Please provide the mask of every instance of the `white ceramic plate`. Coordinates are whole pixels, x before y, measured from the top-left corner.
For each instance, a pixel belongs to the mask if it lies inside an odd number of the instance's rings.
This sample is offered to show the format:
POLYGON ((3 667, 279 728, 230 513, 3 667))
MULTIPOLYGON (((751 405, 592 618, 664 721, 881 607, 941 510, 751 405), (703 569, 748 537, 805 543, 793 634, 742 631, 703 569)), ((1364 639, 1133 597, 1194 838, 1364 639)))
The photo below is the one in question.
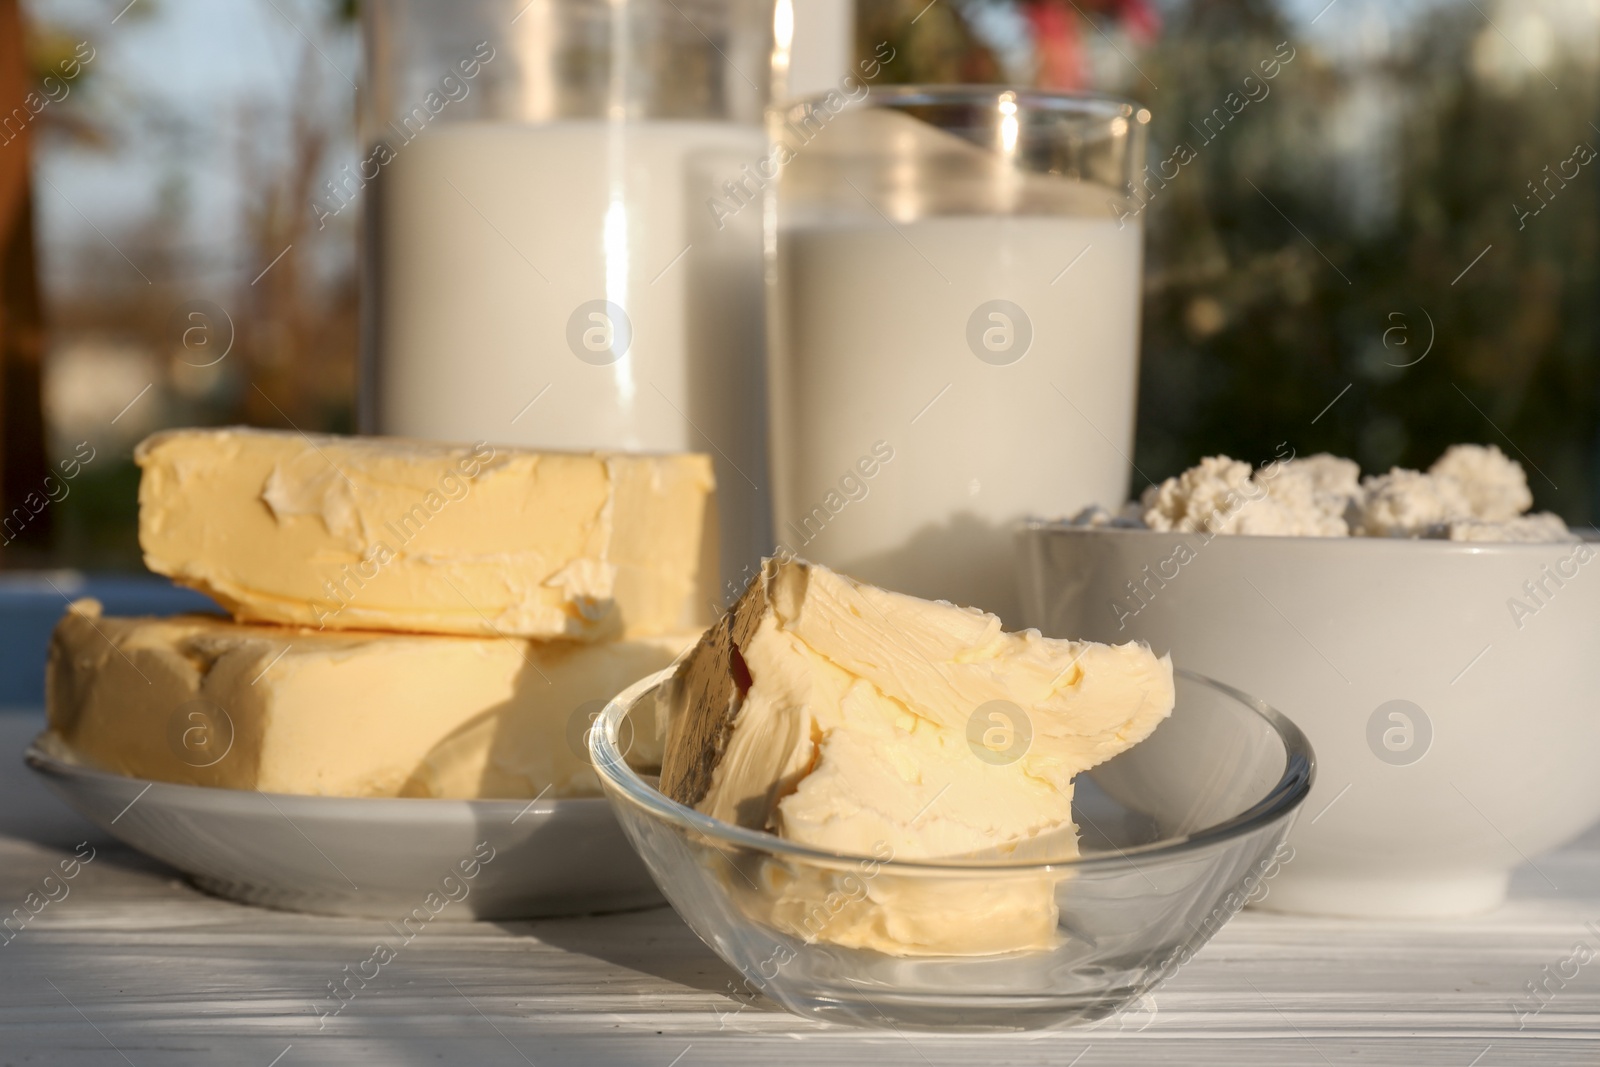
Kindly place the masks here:
POLYGON ((602 798, 547 800, 459 800, 321 797, 263 793, 146 781, 91 769, 73 762, 41 736, 29 748, 24 759, 64 801, 96 825, 136 849, 183 871, 198 888, 235 901, 292 911, 383 918, 507 920, 621 910, 662 903, 661 896, 602 798))

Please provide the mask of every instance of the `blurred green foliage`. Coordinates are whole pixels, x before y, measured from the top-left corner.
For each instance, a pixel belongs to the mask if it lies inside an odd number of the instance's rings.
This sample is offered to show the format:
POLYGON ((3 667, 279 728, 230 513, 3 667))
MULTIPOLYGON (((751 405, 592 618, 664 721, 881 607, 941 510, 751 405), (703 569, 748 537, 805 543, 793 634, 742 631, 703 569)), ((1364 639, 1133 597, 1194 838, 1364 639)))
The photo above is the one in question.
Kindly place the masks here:
MULTIPOLYGON (((1272 0, 1186 0, 1165 4, 1161 31, 1142 47, 1118 41, 1117 83, 1095 86, 1135 97, 1152 109, 1151 164, 1187 143, 1196 157, 1153 191, 1145 217, 1147 258, 1137 467, 1156 480, 1217 452, 1262 462, 1285 440, 1301 454, 1325 450, 1357 458, 1370 473, 1394 465, 1425 466, 1454 441, 1493 442, 1524 463, 1538 503, 1577 523, 1594 523, 1600 490, 1600 376, 1596 348, 1600 161, 1578 162, 1600 146, 1594 50, 1556 47, 1541 67, 1507 39, 1477 4, 1448 2, 1399 10, 1366 5, 1361 17, 1384 19, 1376 46, 1292 25, 1272 0), (1295 53, 1263 91, 1260 66, 1283 42, 1295 53), (1255 76, 1254 99, 1239 108, 1246 76, 1255 76)), ((968 18, 979 2, 940 4, 911 26, 918 0, 863 0, 862 47, 888 36, 911 54, 888 73, 894 81, 955 81, 995 60, 968 18)), ((1090 27, 1082 40, 1104 52, 1108 38, 1090 27)))

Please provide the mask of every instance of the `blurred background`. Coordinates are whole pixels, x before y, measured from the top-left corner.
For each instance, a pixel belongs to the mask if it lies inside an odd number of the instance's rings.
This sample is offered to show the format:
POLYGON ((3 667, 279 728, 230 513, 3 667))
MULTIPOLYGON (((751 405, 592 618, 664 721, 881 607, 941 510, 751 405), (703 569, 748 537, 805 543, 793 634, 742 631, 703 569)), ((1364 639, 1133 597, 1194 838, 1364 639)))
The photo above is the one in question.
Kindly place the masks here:
MULTIPOLYGON (((1527 464, 1537 503, 1580 525, 1594 522, 1600 462, 1596 273, 1600 0, 860 0, 856 48, 865 56, 887 40, 898 52, 883 81, 1006 82, 1130 95, 1152 109, 1142 387, 1136 467, 1157 480, 1219 450, 1254 462, 1271 458, 1279 442, 1354 456, 1369 470, 1426 465, 1452 441, 1494 442, 1527 464)), ((0 568, 138 569, 132 445, 159 426, 241 423, 346 433, 354 428, 360 204, 332 192, 343 167, 356 163, 355 104, 361 65, 353 0, 0 0, 0 359, 0 568)))

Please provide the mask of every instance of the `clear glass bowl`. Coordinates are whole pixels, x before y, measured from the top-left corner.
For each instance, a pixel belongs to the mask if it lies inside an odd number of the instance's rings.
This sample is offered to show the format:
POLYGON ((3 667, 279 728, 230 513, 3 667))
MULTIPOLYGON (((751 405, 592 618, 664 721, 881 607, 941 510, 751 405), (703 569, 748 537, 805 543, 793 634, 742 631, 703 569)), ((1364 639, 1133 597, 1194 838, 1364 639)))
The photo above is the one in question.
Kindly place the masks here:
POLYGON ((740 994, 763 994, 795 1014, 859 1026, 935 1030, 1019 1030, 1097 1021, 1142 996, 1181 965, 1247 901, 1260 898, 1285 857, 1278 850, 1312 782, 1315 762, 1307 739, 1290 721, 1258 700, 1193 673, 1177 671, 1176 709, 1148 740, 1078 778, 1073 812, 1081 833, 1079 858, 1051 863, 983 860, 911 861, 829 853, 714 819, 672 801, 626 763, 617 741, 623 718, 630 713, 655 716, 671 670, 643 679, 613 700, 588 737, 595 767, 621 824, 665 896, 702 940, 744 977, 740 994), (1033 947, 983 955, 901 956, 846 942, 872 923, 909 918, 952 925, 981 924, 977 943, 1004 943, 1010 928, 1048 931, 1033 947))

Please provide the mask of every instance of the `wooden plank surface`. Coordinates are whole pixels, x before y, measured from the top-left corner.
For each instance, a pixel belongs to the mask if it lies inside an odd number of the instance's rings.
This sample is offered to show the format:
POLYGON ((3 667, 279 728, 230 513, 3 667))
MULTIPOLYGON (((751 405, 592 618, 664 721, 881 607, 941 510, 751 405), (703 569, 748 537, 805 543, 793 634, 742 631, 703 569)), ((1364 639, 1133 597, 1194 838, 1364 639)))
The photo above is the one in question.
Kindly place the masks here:
POLYGON ((1600 831, 1517 873, 1511 903, 1490 916, 1444 922, 1348 922, 1244 912, 1136 1012, 1086 1029, 1017 1036, 952 1037, 858 1032, 807 1022, 730 995, 737 978, 666 908, 614 916, 511 924, 432 923, 337 1018, 318 1019, 329 982, 366 958, 385 926, 375 921, 317 918, 241 907, 199 894, 164 867, 121 848, 67 811, 19 765, 21 747, 38 726, 37 715, 0 714, 0 913, 16 907, 83 840, 97 851, 67 892, 0 947, 0 1065, 198 1064, 575 1064, 692 1067, 698 1064, 1006 1064, 1387 1065, 1461 1067, 1537 1064, 1600 1064, 1600 932, 1600 860, 1600 831), (1581 943, 1596 951, 1534 1016, 1518 1016, 1528 983, 1570 958, 1581 943))

